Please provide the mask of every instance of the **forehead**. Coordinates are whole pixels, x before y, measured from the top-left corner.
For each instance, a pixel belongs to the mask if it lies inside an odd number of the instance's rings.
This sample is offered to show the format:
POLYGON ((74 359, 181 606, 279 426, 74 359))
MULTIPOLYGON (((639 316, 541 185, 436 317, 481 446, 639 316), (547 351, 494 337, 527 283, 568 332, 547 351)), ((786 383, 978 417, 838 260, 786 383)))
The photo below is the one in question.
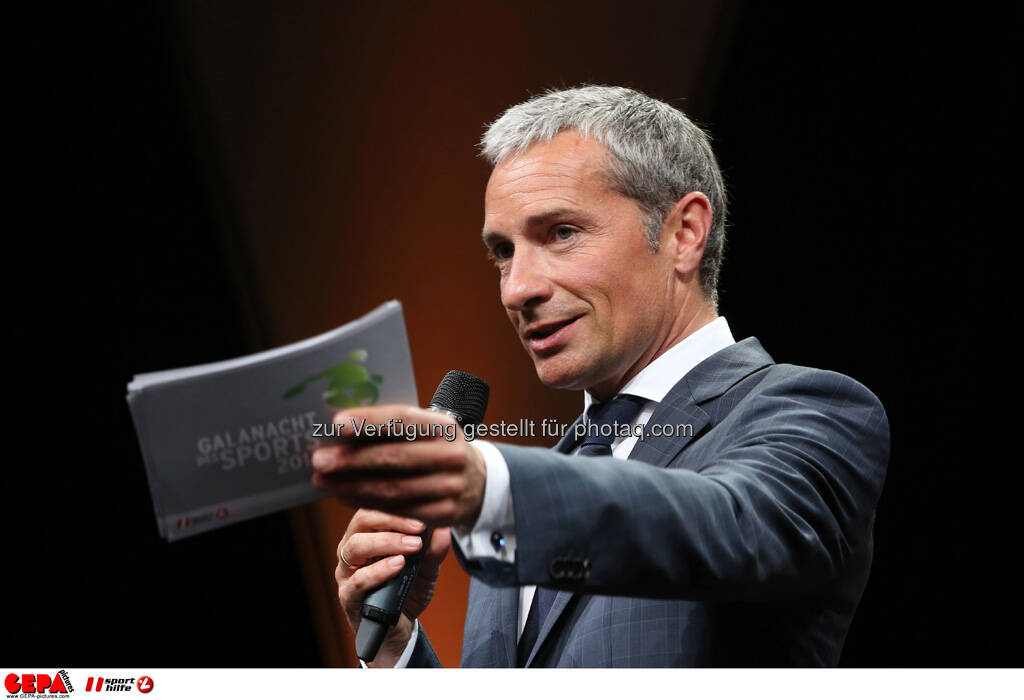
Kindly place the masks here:
POLYGON ((559 133, 551 142, 537 144, 518 156, 501 161, 494 169, 488 182, 485 198, 485 217, 489 223, 496 218, 506 219, 511 216, 527 218, 543 209, 581 207, 598 203, 602 198, 616 195, 609 187, 607 172, 607 150, 595 140, 582 138, 575 130, 559 133))

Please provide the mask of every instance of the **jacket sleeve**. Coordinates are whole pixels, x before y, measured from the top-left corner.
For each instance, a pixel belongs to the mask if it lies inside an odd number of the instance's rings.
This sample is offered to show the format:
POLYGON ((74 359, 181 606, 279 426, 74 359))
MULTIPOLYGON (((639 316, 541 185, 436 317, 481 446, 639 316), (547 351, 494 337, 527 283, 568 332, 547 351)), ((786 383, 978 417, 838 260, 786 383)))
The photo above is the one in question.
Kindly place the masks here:
POLYGON ((518 541, 515 563, 459 558, 471 574, 492 585, 534 584, 615 595, 692 599, 770 599, 792 595, 835 577, 853 557, 870 548, 874 511, 884 479, 889 450, 889 428, 883 407, 872 393, 849 377, 825 371, 792 368, 762 382, 706 433, 680 453, 666 468, 615 458, 572 457, 543 449, 498 445, 508 465, 518 541))
POLYGON ((443 668, 427 637, 425 629, 420 625, 416 643, 406 668, 443 668))

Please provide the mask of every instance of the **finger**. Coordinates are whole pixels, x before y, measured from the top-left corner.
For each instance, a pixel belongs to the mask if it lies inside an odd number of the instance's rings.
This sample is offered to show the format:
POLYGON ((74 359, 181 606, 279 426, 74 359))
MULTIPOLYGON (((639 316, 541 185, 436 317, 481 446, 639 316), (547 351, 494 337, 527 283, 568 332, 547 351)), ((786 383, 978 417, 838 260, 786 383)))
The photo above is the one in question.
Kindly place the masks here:
POLYGON ((417 426, 416 435, 422 434, 418 426, 430 427, 439 426, 432 431, 443 435, 447 432, 457 432, 457 428, 444 428, 448 425, 457 426, 456 420, 446 414, 427 410, 412 406, 395 404, 378 406, 356 407, 340 411, 333 416, 333 424, 344 426, 344 436, 353 440, 405 440, 409 426, 417 426))
POLYGON ((434 530, 428 547, 421 562, 420 569, 423 573, 429 577, 434 577, 438 574, 440 566, 450 549, 451 543, 451 535, 450 528, 444 527, 434 530))
POLYGON ((398 576, 405 564, 405 557, 401 555, 395 555, 358 569, 338 584, 338 598, 343 608, 351 619, 357 619, 364 599, 368 591, 398 576))
POLYGON ((464 469, 467 458, 465 448, 444 439, 428 440, 353 443, 349 442, 321 447, 313 452, 311 462, 315 472, 325 473, 350 472, 353 478, 359 478, 358 470, 412 470, 451 471, 464 469))
POLYGON ((379 510, 362 508, 355 513, 349 523, 346 533, 346 538, 356 532, 395 531, 414 534, 424 531, 425 524, 421 521, 400 516, 379 510))
POLYGON ((407 534, 386 532, 376 532, 374 533, 356 533, 339 548, 339 560, 343 564, 347 561, 353 569, 361 567, 382 557, 397 554, 409 554, 420 550, 424 544, 420 536, 407 534), (344 561, 340 558, 344 554, 344 561))
POLYGON ((444 472, 402 477, 379 478, 376 474, 366 475, 361 479, 338 478, 334 475, 313 474, 313 484, 317 489, 331 493, 348 505, 371 508, 406 515, 407 511, 403 507, 425 501, 448 499, 456 500, 464 493, 466 480, 462 472, 444 472))

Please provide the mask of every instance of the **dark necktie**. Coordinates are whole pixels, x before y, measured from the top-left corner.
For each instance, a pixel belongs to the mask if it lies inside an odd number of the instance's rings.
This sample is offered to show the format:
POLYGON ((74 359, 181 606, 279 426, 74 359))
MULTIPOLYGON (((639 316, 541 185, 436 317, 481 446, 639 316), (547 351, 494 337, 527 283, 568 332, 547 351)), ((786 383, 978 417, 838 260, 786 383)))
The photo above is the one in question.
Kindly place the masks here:
POLYGON ((588 410, 585 426, 587 430, 580 445, 578 454, 582 456, 611 456, 611 445, 617 437, 617 431, 631 425, 645 402, 642 398, 622 393, 603 403, 592 403, 588 410))
MULTIPOLYGON (((578 454, 584 456, 611 456, 611 443, 616 439, 616 426, 628 426, 632 424, 646 399, 629 395, 617 395, 611 400, 601 403, 594 403, 589 407, 585 423, 587 431, 580 445, 578 454)), ((524 667, 535 644, 541 627, 556 597, 557 590, 538 586, 517 648, 518 666, 524 667)))

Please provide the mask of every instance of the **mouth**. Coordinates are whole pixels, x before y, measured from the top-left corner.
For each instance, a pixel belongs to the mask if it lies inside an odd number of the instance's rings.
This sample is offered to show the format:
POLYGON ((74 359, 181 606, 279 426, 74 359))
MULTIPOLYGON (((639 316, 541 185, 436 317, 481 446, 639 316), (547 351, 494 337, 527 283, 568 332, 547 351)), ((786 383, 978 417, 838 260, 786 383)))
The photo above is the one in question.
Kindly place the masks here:
POLYGON ((528 328, 524 336, 531 350, 536 353, 542 353, 556 349, 566 342, 572 326, 582 315, 560 321, 533 325, 528 328))

